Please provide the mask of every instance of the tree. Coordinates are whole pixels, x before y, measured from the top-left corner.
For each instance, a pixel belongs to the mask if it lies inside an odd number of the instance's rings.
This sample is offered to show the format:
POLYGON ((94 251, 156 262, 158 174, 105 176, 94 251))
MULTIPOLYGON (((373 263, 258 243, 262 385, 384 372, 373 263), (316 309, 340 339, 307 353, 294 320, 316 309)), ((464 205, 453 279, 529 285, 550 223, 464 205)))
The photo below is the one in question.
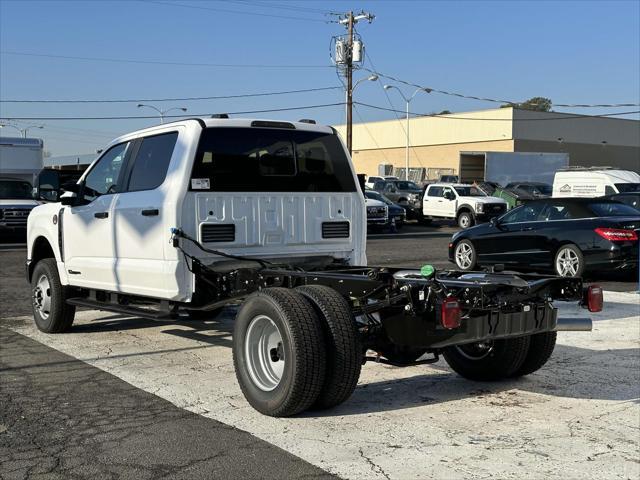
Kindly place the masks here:
POLYGON ((501 108, 511 107, 528 110, 548 112, 551 111, 552 105, 552 100, 548 98, 544 97, 533 97, 521 103, 511 104, 507 104, 501 105, 501 108))
POLYGON ((443 110, 437 115, 443 115, 450 114, 453 113, 449 110, 443 110))

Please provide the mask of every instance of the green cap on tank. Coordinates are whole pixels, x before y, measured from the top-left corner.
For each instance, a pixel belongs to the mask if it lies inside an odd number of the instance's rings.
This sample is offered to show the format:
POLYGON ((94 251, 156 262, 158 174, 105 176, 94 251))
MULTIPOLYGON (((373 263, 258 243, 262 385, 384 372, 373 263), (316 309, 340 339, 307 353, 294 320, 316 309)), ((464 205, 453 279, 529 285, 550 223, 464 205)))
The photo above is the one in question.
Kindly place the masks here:
POLYGON ((423 265, 420 270, 420 274, 424 277, 431 277, 435 273, 435 269, 432 265, 426 264, 428 265, 423 265))

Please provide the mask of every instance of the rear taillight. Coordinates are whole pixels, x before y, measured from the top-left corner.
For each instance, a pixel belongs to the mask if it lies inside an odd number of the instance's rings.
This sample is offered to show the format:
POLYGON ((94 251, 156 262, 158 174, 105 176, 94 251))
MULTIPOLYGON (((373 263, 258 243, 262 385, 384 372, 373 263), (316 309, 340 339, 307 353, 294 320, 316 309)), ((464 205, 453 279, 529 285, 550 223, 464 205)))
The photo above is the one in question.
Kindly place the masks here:
POLYGON ((589 312, 598 312, 602 311, 603 307, 603 291, 601 287, 597 285, 592 285, 587 288, 586 295, 586 302, 589 312))
POLYGON ((598 235, 607 240, 612 241, 638 241, 638 236, 634 230, 623 229, 605 228, 596 228, 595 231, 598 235))
POLYGON ((441 322, 442 326, 446 329, 451 329, 458 328, 461 323, 461 311, 459 303, 457 298, 453 297, 449 297, 444 299, 441 306, 441 322))

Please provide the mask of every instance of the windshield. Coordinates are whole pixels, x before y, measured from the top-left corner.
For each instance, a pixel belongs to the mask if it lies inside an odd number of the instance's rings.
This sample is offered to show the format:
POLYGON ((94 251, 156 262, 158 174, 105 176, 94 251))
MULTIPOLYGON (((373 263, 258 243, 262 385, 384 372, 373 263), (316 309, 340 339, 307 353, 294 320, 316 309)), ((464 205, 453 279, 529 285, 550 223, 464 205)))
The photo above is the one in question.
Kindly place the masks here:
POLYGON ((419 186, 413 182, 409 181, 395 181, 394 183, 399 190, 420 190, 419 186))
POLYGON ((337 135, 321 132, 271 128, 243 128, 218 127, 205 129, 201 135, 192 174, 191 189, 221 192, 356 192, 356 186, 348 158, 337 135))
POLYGON ((460 196, 475 197, 483 197, 488 196, 477 188, 472 186, 465 187, 461 186, 457 186, 453 188, 460 196))
POLYGON ((626 204, 618 203, 606 203, 593 203, 589 205, 590 209, 599 217, 610 216, 640 216, 640 212, 634 208, 626 204))
POLYGON ((615 185, 618 190, 620 193, 629 192, 640 192, 640 183, 616 183, 615 185))
POLYGON ((29 182, 13 180, 0 180, 0 199, 33 199, 32 186, 29 182))

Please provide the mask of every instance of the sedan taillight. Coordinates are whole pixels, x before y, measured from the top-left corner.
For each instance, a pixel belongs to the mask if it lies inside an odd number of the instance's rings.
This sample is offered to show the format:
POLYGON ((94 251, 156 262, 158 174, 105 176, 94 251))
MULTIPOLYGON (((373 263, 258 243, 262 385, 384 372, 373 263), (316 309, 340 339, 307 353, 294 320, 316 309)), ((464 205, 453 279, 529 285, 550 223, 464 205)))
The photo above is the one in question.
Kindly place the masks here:
POLYGON ((598 235, 607 240, 615 242, 618 241, 638 241, 638 236, 634 230, 621 229, 609 228, 596 228, 595 231, 598 235))

